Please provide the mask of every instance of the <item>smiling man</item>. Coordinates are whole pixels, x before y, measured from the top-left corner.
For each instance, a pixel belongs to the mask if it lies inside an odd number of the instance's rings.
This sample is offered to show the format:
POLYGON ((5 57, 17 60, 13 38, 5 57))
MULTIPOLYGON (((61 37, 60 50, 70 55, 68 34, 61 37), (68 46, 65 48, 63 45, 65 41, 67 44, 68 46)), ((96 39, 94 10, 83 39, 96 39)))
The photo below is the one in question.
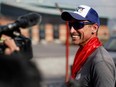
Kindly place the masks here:
POLYGON ((68 83, 72 85, 67 85, 73 87, 113 87, 115 86, 115 82, 116 74, 115 65, 112 59, 108 53, 104 48, 102 45, 102 44, 97 36, 98 31, 100 24, 100 20, 97 12, 92 8, 88 6, 84 5, 80 5, 74 12, 68 11, 66 11, 62 12, 61 16, 63 20, 68 21, 68 23, 72 40, 73 43, 79 45, 80 47, 75 56, 75 57, 72 68, 71 75, 70 79, 68 83))

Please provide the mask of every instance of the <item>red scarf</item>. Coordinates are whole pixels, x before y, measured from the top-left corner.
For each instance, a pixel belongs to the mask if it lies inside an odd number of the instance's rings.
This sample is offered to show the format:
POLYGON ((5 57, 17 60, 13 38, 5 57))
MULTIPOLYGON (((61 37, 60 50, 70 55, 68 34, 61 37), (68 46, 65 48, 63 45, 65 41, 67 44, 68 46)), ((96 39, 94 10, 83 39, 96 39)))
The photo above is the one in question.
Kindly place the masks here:
POLYGON ((75 78, 77 73, 84 64, 89 56, 90 56, 92 52, 96 50, 98 47, 102 45, 102 44, 97 37, 93 37, 95 38, 90 39, 88 43, 87 41, 87 43, 84 47, 80 47, 76 54, 72 68, 72 71, 71 78, 75 79, 73 78, 75 78))

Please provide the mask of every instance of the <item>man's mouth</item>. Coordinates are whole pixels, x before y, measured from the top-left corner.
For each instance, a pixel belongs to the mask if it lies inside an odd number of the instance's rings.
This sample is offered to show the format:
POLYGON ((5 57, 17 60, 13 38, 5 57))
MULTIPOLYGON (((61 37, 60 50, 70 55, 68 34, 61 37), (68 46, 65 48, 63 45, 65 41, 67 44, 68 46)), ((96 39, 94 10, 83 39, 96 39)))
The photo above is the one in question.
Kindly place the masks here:
POLYGON ((71 38, 76 38, 80 37, 80 34, 76 34, 74 35, 75 34, 71 35, 73 37, 71 38))
POLYGON ((76 38, 80 36, 81 35, 72 35, 72 38, 76 38))

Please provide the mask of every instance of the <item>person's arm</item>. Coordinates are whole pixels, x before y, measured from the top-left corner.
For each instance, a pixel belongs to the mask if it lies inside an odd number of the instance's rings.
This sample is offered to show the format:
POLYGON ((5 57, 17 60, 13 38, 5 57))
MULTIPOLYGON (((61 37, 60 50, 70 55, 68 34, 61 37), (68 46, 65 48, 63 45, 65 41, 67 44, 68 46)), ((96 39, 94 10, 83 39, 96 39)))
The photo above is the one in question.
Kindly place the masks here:
POLYGON ((9 55, 15 51, 19 51, 19 47, 16 46, 15 42, 12 38, 8 36, 3 34, 2 36, 1 34, 1 39, 2 39, 4 43, 7 47, 5 50, 5 54, 8 55, 9 55))
POLYGON ((114 72, 115 70, 112 69, 116 69, 111 66, 110 64, 108 67, 104 61, 102 61, 98 63, 94 65, 91 72, 92 72, 92 76, 91 74, 92 78, 92 82, 94 86, 95 87, 114 87, 115 83, 115 79, 114 72))

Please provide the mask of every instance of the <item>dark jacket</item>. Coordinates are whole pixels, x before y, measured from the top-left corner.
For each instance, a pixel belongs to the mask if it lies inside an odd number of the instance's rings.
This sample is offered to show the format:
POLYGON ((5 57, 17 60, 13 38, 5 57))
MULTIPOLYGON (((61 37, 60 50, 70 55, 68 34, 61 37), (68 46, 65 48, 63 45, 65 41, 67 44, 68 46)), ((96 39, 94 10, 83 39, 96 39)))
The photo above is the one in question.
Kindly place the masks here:
POLYGON ((114 84, 115 86, 115 82, 116 74, 115 65, 113 60, 109 54, 104 48, 102 45, 101 47, 97 48, 89 57, 86 62, 81 69, 77 74, 75 80, 70 80, 70 85, 71 83, 72 87, 115 87, 114 84))

